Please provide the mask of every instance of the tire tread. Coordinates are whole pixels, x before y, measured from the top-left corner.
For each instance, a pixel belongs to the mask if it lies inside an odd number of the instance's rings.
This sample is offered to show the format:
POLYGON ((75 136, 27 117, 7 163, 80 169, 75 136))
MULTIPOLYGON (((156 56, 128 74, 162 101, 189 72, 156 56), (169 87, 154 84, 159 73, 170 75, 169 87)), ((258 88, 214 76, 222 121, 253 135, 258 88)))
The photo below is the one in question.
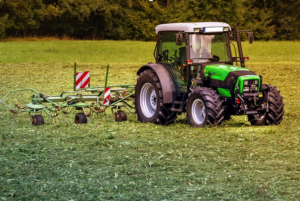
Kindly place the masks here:
MULTIPOLYGON (((150 69, 143 71, 137 79, 137 82, 140 82, 143 76, 150 76, 153 81, 155 81, 155 84, 158 90, 158 94, 160 101, 160 105, 159 103, 160 110, 154 123, 166 125, 168 125, 174 122, 177 117, 176 112, 172 112, 167 108, 169 108, 167 104, 163 104, 163 96, 162 87, 159 79, 155 72, 151 69, 150 69)), ((138 114, 138 120, 142 122, 144 122, 144 121, 138 114)), ((135 88, 135 91, 137 91, 137 88, 135 88)))
MULTIPOLYGON (((187 105, 192 95, 197 94, 201 94, 201 95, 203 98, 206 106, 207 114, 207 119, 205 123, 204 122, 204 126, 205 124, 217 126, 221 125, 221 124, 224 119, 224 108, 222 107, 223 103, 223 100, 220 99, 220 97, 215 90, 211 89, 212 88, 200 87, 202 88, 197 88, 193 90, 193 91, 189 93, 188 98, 186 102, 187 105)), ((194 125, 188 120, 191 126, 195 126, 194 125)), ((189 118, 189 116, 187 113, 187 117, 189 118)))

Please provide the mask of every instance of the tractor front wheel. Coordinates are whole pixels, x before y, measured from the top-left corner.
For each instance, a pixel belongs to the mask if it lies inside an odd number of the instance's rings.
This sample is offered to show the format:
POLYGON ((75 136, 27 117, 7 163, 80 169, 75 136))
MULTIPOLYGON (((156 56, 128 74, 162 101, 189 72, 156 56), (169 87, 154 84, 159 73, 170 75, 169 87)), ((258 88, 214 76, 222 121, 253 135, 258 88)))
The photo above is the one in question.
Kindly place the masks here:
POLYGON ((186 106, 187 118, 189 124, 193 127, 205 127, 207 124, 212 125, 220 125, 224 118, 224 109, 222 106, 223 102, 220 98, 220 97, 216 92, 215 90, 209 88, 204 87, 195 89, 189 94, 186 106))
POLYGON ((175 120, 177 116, 175 112, 170 112, 170 105, 163 104, 163 95, 161 85, 159 79, 153 70, 144 70, 137 79, 137 83, 135 87, 135 103, 137 116, 139 121, 143 123, 147 123, 147 122, 160 124, 167 125, 171 123, 175 120))
POLYGON ((250 121, 251 125, 256 125, 260 126, 265 125, 278 125, 283 120, 284 108, 283 98, 280 94, 280 91, 274 86, 270 85, 270 91, 268 94, 268 101, 269 109, 267 113, 267 111, 262 114, 252 115, 248 115, 248 120, 250 121))

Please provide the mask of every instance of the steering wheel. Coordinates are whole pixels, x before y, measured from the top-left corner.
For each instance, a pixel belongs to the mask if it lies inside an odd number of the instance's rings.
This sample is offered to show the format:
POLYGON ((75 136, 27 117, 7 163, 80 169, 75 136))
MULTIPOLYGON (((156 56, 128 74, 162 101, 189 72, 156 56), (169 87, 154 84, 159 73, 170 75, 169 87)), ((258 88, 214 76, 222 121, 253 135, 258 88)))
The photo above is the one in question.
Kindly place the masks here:
POLYGON ((165 50, 163 51, 161 56, 162 56, 163 61, 167 61, 166 62, 170 59, 168 57, 169 51, 170 50, 165 50))
POLYGON ((175 50, 175 54, 173 56, 175 57, 170 57, 169 61, 174 64, 174 66, 176 69, 179 61, 179 57, 177 55, 177 51, 179 50, 175 50))

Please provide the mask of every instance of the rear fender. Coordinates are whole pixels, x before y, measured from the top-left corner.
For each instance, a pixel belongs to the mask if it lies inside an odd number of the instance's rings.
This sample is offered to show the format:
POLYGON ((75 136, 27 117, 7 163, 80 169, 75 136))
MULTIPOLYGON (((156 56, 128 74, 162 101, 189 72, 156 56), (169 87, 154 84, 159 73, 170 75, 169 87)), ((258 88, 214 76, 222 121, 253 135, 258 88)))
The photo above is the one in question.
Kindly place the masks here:
POLYGON ((139 74, 146 70, 151 69, 155 72, 159 79, 161 84, 163 95, 163 103, 173 103, 174 98, 176 94, 176 89, 171 76, 165 66, 155 63, 157 64, 148 64, 143 66, 138 70, 137 75, 141 75, 139 74))

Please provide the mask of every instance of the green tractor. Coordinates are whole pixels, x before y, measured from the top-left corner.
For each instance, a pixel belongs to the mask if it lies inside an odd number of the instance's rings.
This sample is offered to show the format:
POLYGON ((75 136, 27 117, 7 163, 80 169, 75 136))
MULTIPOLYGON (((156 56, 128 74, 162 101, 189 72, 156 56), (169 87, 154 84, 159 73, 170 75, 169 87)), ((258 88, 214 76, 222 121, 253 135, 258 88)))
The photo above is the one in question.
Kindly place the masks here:
POLYGON ((245 63, 249 58, 243 56, 240 33, 247 32, 250 44, 254 41, 253 33, 248 30, 240 32, 236 24, 234 32, 229 24, 218 22, 200 22, 198 23, 174 23, 157 25, 156 30, 158 37, 154 53, 156 63, 149 63, 141 67, 137 72, 138 76, 137 83, 135 87, 135 103, 138 120, 145 123, 149 122, 167 125, 173 123, 179 113, 186 112, 188 123, 193 127, 203 127, 207 125, 221 125, 222 121, 230 119, 232 115, 247 115, 249 120, 252 125, 277 125, 283 120, 284 108, 283 99, 276 87, 262 83, 262 77, 245 68, 245 63), (237 49, 232 41, 235 34, 237 49))

